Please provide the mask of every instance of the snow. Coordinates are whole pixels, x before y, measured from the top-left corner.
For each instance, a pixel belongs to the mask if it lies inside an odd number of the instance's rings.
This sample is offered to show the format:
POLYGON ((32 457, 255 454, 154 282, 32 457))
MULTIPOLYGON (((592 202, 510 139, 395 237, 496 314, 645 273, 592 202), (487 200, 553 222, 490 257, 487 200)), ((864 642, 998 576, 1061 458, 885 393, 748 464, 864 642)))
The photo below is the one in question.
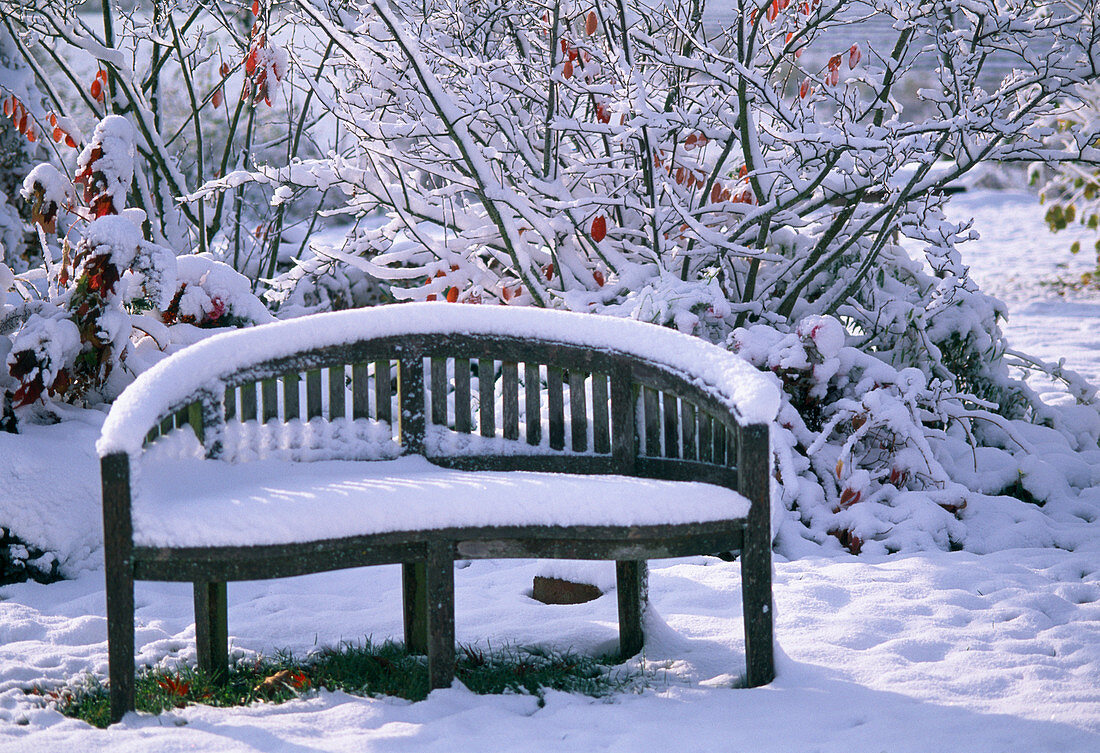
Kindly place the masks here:
POLYGON ((265 460, 235 464, 197 459, 143 464, 133 509, 135 544, 151 546, 222 546, 296 543, 386 532, 521 525, 611 525, 632 526, 689 523, 745 518, 750 503, 737 492, 709 484, 661 481, 639 478, 524 472, 475 472, 438 468, 419 455, 384 461, 324 461, 301 463, 265 460))
MULTIPOLYGON (((765 688, 731 689, 743 667, 739 565, 702 557, 651 563, 646 652, 627 666, 646 672, 651 688, 600 700, 550 691, 542 708, 528 696, 476 696, 457 684, 418 703, 315 691, 287 704, 224 709, 195 706, 155 716, 132 715, 105 732, 64 717, 28 689, 50 690, 108 672, 95 443, 101 414, 73 410, 54 426, 28 426, 23 436, 0 435, 0 519, 16 521, 60 553, 71 580, 47 586, 28 584, 0 587, 0 750, 9 751, 347 751, 664 751, 789 751, 924 753, 930 751, 1092 753, 1100 748, 1100 481, 1100 450, 1073 453, 1061 434, 1038 426, 1021 437, 1035 449, 1028 471, 1040 487, 1044 462, 1081 492, 1037 506, 977 495, 966 513, 969 543, 982 540, 985 553, 930 551, 902 555, 857 557, 808 542, 776 559, 774 578, 778 678, 765 688), (1075 551, 1052 547, 1052 531, 1073 540, 1075 551)), ((977 215, 982 239, 964 248, 964 258, 983 287, 1008 298, 1012 345, 1091 376, 1100 376, 1096 295, 1059 296, 1039 281, 1090 269, 1093 260, 1069 254, 1070 235, 1047 236, 1040 206, 1023 195, 980 191, 951 199, 951 216, 977 215)), ((385 566, 229 586, 231 650, 239 659, 286 649, 302 655, 325 645, 401 636, 400 568, 385 566)), ((597 654, 616 647, 615 593, 580 606, 543 605, 530 598, 531 579, 547 570, 539 562, 486 560, 456 569, 457 640, 464 645, 540 644, 597 654)), ((196 661, 190 584, 138 583, 136 641, 139 664, 168 666, 196 661)), ((973 489, 997 489, 1018 470, 997 447, 956 453, 958 477, 973 489)), ((1063 386, 1035 382, 1050 402, 1070 401, 1063 386)), ((604 566, 592 577, 608 590, 613 583, 604 566)), ((579 573, 589 566, 561 564, 559 573, 579 573)))
POLYGON ((493 335, 571 344, 607 351, 632 354, 694 378, 713 391, 747 423, 769 422, 778 411, 779 389, 774 379, 716 346, 671 330, 640 322, 541 309, 434 303, 405 304, 336 312, 225 333, 200 342, 142 374, 113 405, 97 447, 101 456, 116 452, 137 453, 150 426, 174 405, 203 388, 222 393, 217 383, 244 366, 318 347, 338 346, 363 339, 404 334, 442 334, 450 332, 493 335))

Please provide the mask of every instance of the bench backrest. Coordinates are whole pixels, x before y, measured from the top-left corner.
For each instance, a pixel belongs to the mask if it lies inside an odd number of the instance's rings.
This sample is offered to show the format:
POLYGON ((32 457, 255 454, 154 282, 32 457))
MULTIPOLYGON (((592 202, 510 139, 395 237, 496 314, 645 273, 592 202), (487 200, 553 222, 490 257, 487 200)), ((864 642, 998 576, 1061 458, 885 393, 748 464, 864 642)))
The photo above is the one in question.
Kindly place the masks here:
POLYGON ((243 424, 263 430, 295 419, 315 424, 368 419, 393 443, 376 457, 419 452, 446 466, 494 470, 542 470, 581 473, 609 473, 707 481, 737 488, 738 449, 744 442, 768 443, 765 422, 775 415, 779 393, 771 379, 726 351, 667 329, 623 320, 532 309, 434 304, 411 304, 324 315, 230 333, 188 348, 191 363, 151 370, 121 396, 105 426, 99 454, 141 451, 127 436, 139 427, 146 445, 178 428, 189 427, 201 440, 209 457, 220 457, 240 435, 243 424))

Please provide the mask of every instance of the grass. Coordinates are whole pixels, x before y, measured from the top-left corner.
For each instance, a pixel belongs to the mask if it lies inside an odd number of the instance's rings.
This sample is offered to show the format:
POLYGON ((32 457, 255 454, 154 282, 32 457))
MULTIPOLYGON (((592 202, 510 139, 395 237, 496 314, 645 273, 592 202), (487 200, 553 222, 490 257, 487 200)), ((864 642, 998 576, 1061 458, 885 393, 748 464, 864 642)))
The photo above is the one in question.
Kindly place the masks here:
MULTIPOLYGON (((136 706, 139 711, 157 714, 167 710, 197 704, 224 707, 248 705, 259 701, 281 703, 323 688, 364 696, 390 695, 414 701, 425 699, 429 691, 426 657, 408 654, 400 643, 387 642, 376 645, 368 640, 360 644, 344 644, 337 648, 321 650, 300 661, 288 654, 234 664, 221 684, 206 674, 188 666, 172 669, 154 669, 141 674, 136 681, 136 706)), ((476 694, 522 693, 536 696, 542 706, 544 690, 551 689, 600 697, 645 686, 641 673, 613 666, 613 657, 595 658, 567 652, 556 652, 534 647, 511 647, 494 650, 460 646, 457 653, 456 678, 476 694)), ((48 694, 63 714, 103 728, 109 721, 108 688, 91 676, 81 684, 48 694)))

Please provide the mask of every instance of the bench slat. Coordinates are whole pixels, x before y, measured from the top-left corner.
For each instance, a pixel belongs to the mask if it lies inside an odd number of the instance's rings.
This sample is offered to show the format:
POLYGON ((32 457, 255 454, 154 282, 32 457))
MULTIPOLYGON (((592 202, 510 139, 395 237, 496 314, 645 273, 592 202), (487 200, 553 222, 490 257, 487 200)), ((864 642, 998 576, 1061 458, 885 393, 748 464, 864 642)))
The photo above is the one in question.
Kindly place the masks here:
POLYGON ((492 437, 496 436, 495 417, 495 365, 493 359, 479 359, 478 364, 479 388, 479 420, 481 437, 492 437))
POLYGON ((352 368, 352 411, 353 419, 364 419, 369 418, 369 372, 367 363, 355 363, 352 368))
POLYGON ((289 373, 282 376, 283 388, 283 396, 284 420, 288 421, 300 419, 301 415, 299 387, 300 381, 300 375, 296 373, 289 373))
POLYGON ((661 423, 659 409, 659 394, 654 388, 643 386, 642 391, 643 414, 645 441, 645 455, 651 457, 657 457, 661 455, 661 438, 660 431, 661 423))
POLYGON ((592 409, 593 427, 593 449, 595 453, 605 454, 611 452, 611 445, 609 427, 609 400, 607 375, 595 372, 592 376, 592 385, 593 405, 592 409))
POLYGON ((322 417, 322 379, 320 370, 313 369, 306 372, 306 388, 307 420, 322 417))
POLYGON ((694 404, 686 400, 681 399, 680 403, 681 413, 681 427, 682 457, 687 460, 698 460, 696 438, 696 410, 694 404))
POLYGON ((336 365, 329 368, 328 372, 329 378, 329 414, 330 420, 341 418, 346 418, 346 377, 344 365, 336 365))
POLYGON ((713 456, 712 429, 712 418, 710 414, 700 410, 697 417, 699 432, 699 461, 708 463, 712 462, 713 456))
POLYGON ((264 424, 278 419, 278 395, 277 380, 273 378, 264 380, 261 384, 262 410, 262 420, 264 424))
POLYGON ((565 448, 564 433, 564 409, 563 370, 555 366, 547 365, 547 386, 549 433, 549 444, 552 449, 561 450, 565 448))
POLYGON ((454 359, 454 377, 455 391, 454 395, 455 415, 455 432, 470 433, 472 424, 471 413, 470 360, 463 358, 454 359))
POLYGON ((635 459, 638 455, 636 444, 637 439, 635 423, 636 417, 637 397, 628 369, 624 368, 609 375, 611 391, 611 413, 612 453, 618 472, 628 475, 634 471, 635 459))
POLYGON ((225 388, 225 397, 224 402, 225 410, 224 415, 227 422, 236 418, 237 414, 237 391, 231 387, 225 388))
POLYGON ((726 451, 727 447, 725 426, 716 418, 712 418, 712 427, 713 449, 712 462, 719 465, 726 465, 727 461, 726 451))
POLYGON ((400 403, 399 440, 404 452, 422 454, 424 450, 425 436, 425 402, 424 379, 424 359, 418 355, 403 357, 398 363, 398 386, 400 403))
POLYGON ((256 383, 253 381, 241 385, 240 390, 240 414, 242 422, 255 421, 257 417, 256 390, 256 383))
POLYGON ((376 360, 374 364, 375 390, 375 407, 376 417, 379 421, 392 424, 393 420, 392 409, 392 377, 391 362, 387 360, 376 360))
POLYGON ((582 372, 572 369, 569 373, 570 395, 570 421, 571 449, 576 452, 585 452, 588 448, 588 436, 585 385, 586 375, 582 372))
POLYGON ((664 418, 664 457, 675 458, 680 458, 679 414, 677 397, 667 392, 663 392, 661 396, 664 418))
POLYGON ((541 413, 541 401, 540 368, 537 363, 525 362, 524 367, 525 392, 526 430, 526 442, 531 445, 538 445, 541 441, 542 418, 541 413))
POLYGON ((447 426, 447 398, 448 394, 447 373, 447 360, 442 358, 432 358, 430 367, 431 409, 431 420, 434 425, 447 426))
POLYGON ((506 361, 502 363, 502 427, 504 439, 518 440, 519 436, 518 370, 518 363, 506 361))

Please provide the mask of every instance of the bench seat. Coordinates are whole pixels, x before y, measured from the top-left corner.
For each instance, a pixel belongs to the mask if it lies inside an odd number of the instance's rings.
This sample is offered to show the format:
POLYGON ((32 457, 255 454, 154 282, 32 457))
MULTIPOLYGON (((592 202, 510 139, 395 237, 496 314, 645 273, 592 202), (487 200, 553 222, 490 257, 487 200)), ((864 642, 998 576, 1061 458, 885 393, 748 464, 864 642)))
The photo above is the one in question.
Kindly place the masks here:
POLYGON ((712 484, 609 475, 582 475, 521 471, 506 472, 457 470, 434 465, 420 455, 385 461, 322 461, 307 463, 266 459, 242 464, 194 459, 155 463, 142 468, 133 510, 135 546, 174 548, 287 544, 392 532, 497 526, 641 526, 670 525, 744 519, 751 504, 738 492, 712 484))

